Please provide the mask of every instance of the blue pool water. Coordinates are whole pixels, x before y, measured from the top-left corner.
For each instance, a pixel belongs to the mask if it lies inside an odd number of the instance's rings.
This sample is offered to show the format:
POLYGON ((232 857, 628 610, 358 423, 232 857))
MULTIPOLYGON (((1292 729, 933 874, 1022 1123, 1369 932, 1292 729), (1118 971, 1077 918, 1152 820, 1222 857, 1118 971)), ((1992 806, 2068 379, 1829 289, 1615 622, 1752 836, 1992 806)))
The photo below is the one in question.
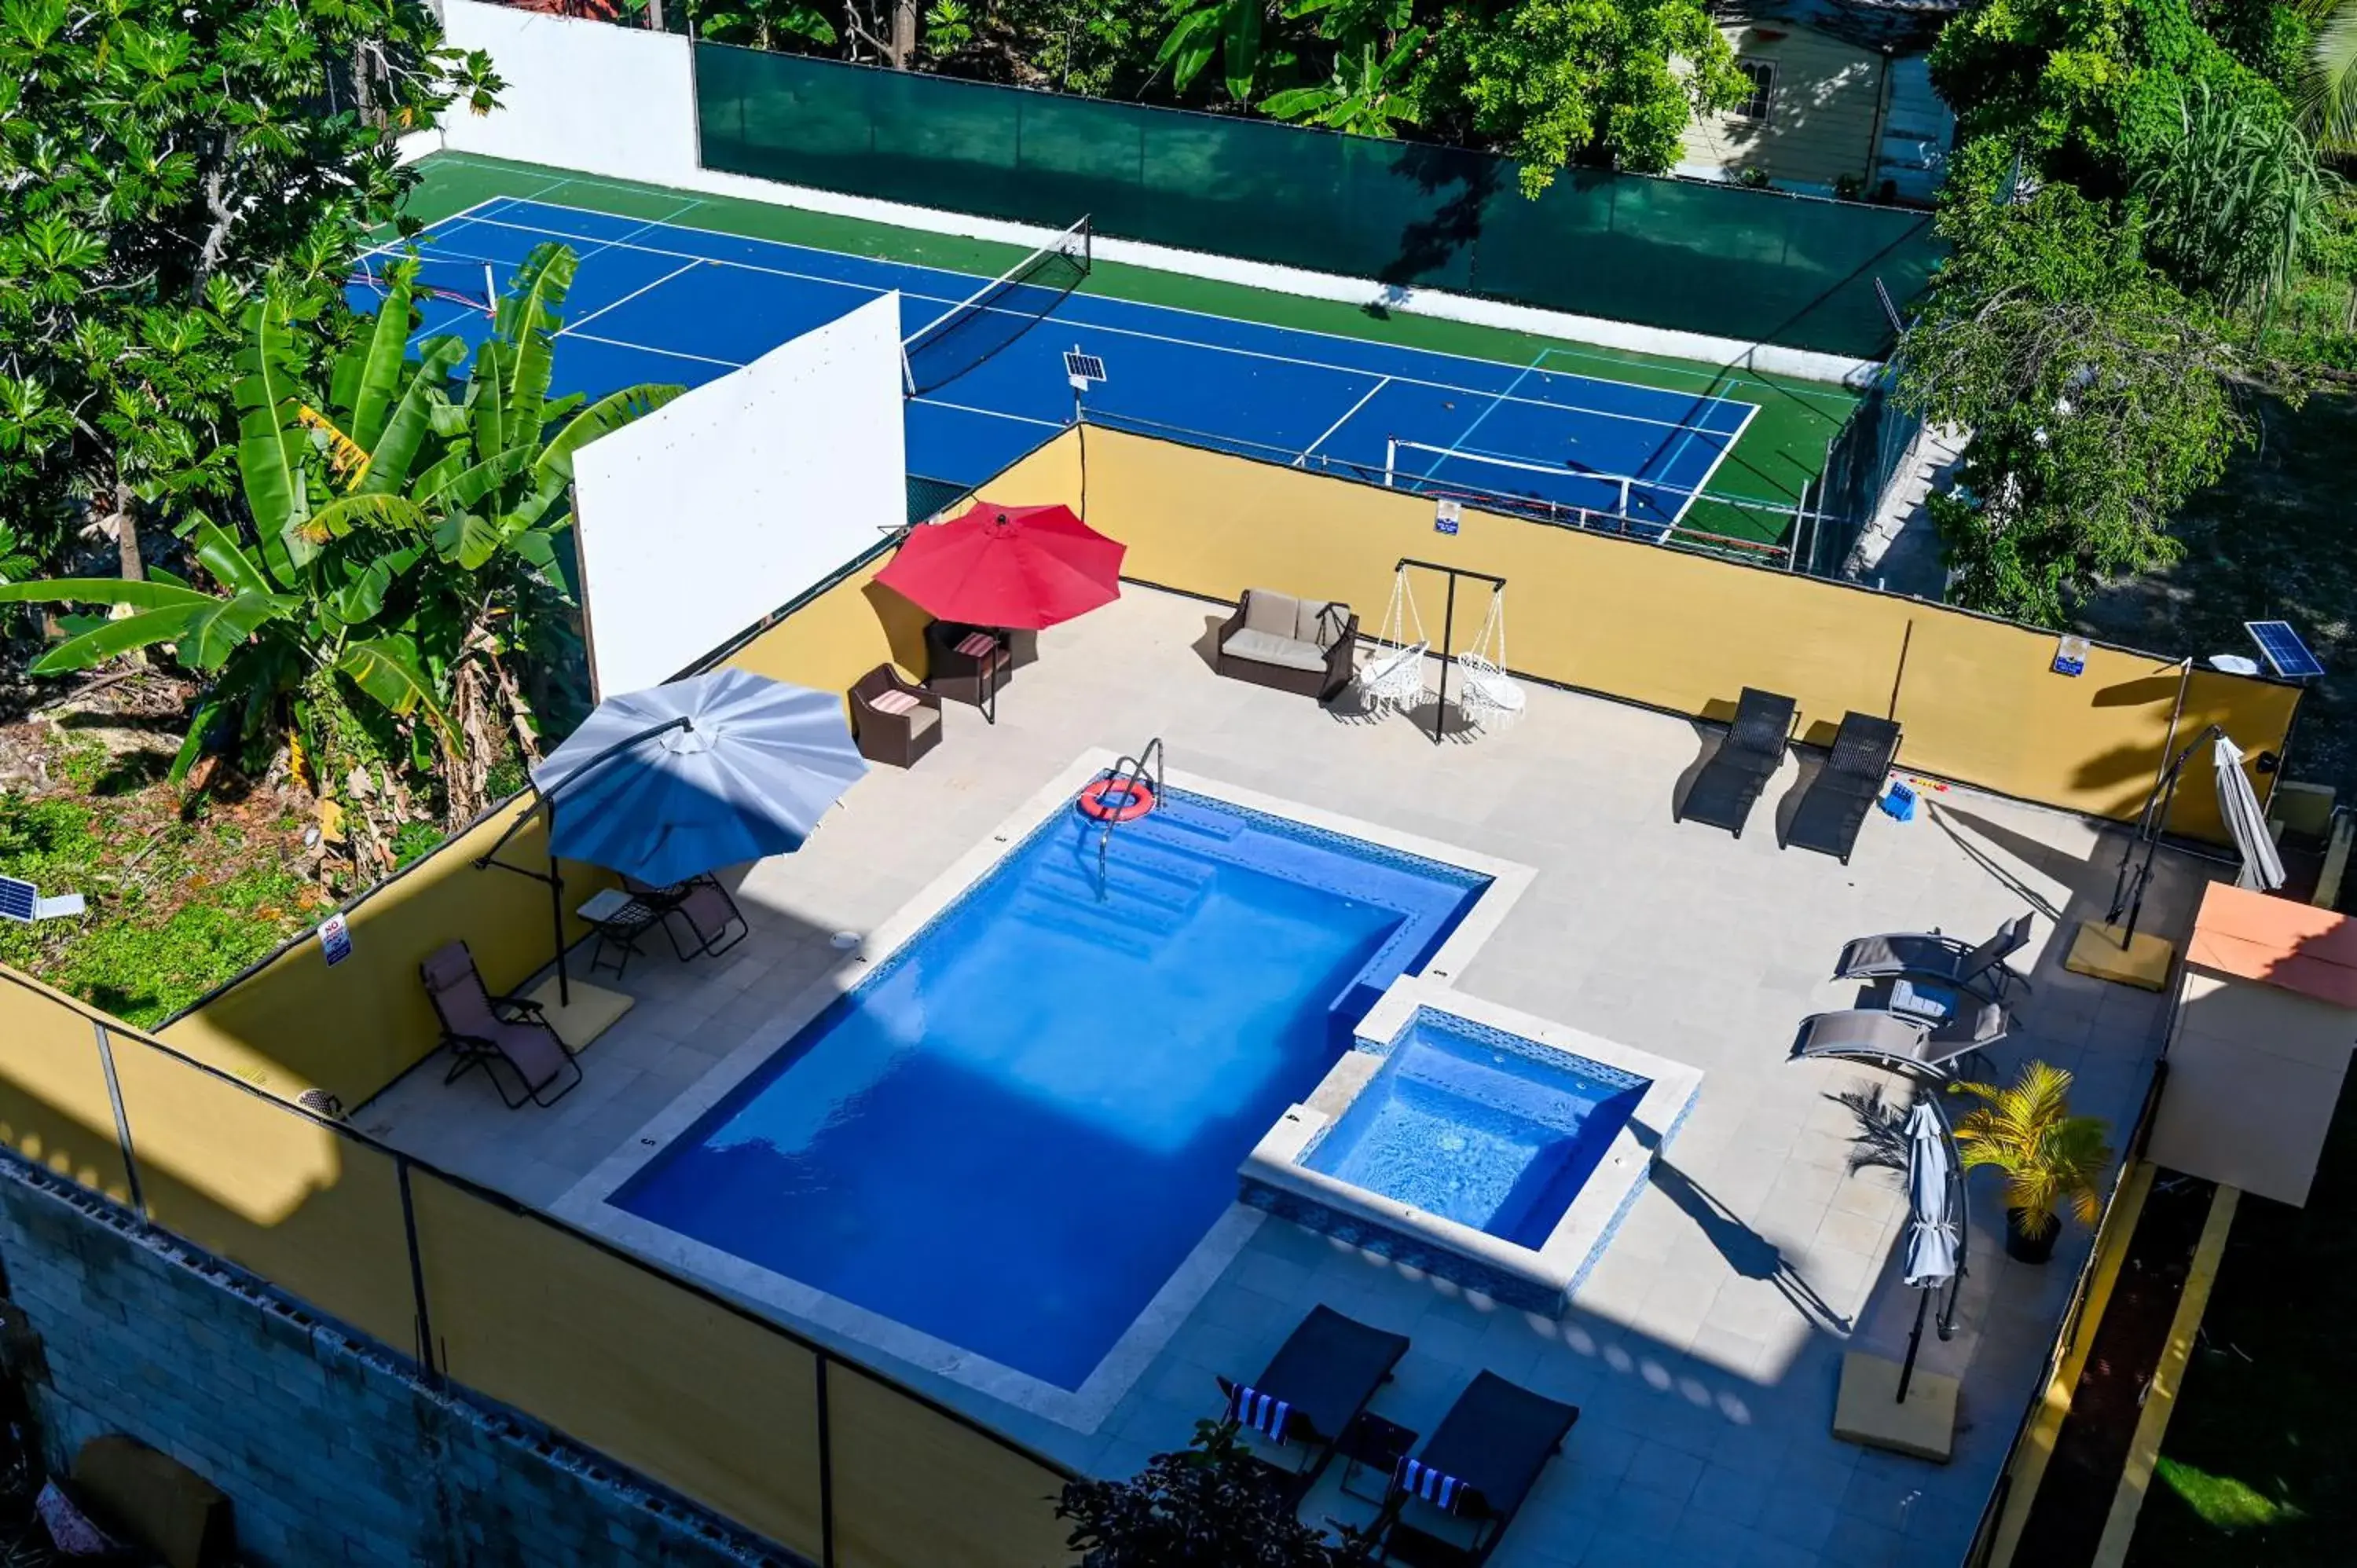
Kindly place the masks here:
POLYGON ((1375 1075, 1302 1161, 1308 1168, 1530 1249, 1546 1240, 1637 1106, 1651 1080, 1501 1035, 1428 1010, 1420 1010, 1375 1075))
POLYGON ((1422 966, 1487 885, 1487 877, 1173 789, 1152 814, 1114 831, 1106 897, 1098 897, 1095 828, 1060 811, 639 1173, 609 1200, 631 1213, 1060 1387, 1077 1388, 1236 1196, 1236 1166, 1271 1124, 1351 1047, 1350 1027, 1394 976, 1422 966))

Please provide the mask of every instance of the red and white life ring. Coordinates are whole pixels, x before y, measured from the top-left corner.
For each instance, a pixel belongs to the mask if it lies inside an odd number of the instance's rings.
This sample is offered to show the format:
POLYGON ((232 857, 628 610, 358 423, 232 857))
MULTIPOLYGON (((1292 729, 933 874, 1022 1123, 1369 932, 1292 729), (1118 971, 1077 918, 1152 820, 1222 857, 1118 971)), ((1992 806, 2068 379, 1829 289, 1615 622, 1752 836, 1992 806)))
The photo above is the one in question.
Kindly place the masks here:
POLYGON ((1117 780, 1110 777, 1094 779, 1080 792, 1076 803, 1082 812, 1095 821, 1125 822, 1143 816, 1154 808, 1156 800, 1152 787, 1142 778, 1125 777, 1117 780))

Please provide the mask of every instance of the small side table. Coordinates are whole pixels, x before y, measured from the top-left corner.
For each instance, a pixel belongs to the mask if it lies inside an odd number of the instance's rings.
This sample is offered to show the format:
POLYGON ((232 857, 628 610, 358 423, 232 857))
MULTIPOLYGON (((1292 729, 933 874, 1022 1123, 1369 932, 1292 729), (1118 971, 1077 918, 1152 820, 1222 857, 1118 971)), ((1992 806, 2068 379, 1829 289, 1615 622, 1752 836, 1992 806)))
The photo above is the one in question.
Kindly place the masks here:
POLYGON ((639 952, 636 940, 662 920, 662 908, 619 889, 609 888, 601 891, 577 907, 576 913, 596 929, 597 940, 589 970, 593 975, 599 968, 610 968, 619 979, 624 972, 630 958, 639 952))
POLYGON ((1348 1461, 1339 1486, 1346 1496, 1379 1505, 1387 1500, 1391 1480, 1402 1458, 1411 1451, 1419 1434, 1372 1412, 1362 1411, 1351 1421, 1336 1444, 1336 1451, 1348 1461), (1382 1489, 1372 1495, 1352 1488, 1351 1482, 1362 1469, 1377 1471, 1382 1478, 1382 1489))

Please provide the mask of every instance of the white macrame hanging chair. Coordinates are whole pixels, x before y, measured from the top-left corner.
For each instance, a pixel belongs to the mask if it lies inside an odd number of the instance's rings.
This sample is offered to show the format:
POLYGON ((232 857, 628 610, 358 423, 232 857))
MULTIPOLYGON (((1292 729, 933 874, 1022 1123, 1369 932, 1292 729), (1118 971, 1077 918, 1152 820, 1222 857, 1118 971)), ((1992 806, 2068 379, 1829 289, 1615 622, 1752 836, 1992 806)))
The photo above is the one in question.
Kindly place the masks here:
POLYGON ((1371 707, 1387 706, 1404 711, 1421 702, 1425 694, 1424 665, 1430 646, 1408 587, 1407 571, 1396 570, 1392 595, 1375 637, 1379 650, 1354 674, 1353 684, 1371 707))
POLYGON ((1499 726, 1523 713, 1526 698, 1521 687, 1507 674, 1502 586, 1492 589, 1489 610, 1469 650, 1455 656, 1454 661, 1461 682, 1459 705, 1469 722, 1480 729, 1499 726))

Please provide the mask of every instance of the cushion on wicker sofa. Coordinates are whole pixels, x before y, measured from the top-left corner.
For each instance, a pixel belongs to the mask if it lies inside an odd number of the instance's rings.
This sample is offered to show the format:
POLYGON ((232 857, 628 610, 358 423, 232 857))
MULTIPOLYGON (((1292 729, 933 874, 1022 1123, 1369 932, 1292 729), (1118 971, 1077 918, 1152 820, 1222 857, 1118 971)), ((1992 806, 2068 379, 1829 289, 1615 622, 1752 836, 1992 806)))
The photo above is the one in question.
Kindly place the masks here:
POLYGON ((1243 629, 1290 639, 1298 636, 1300 601, 1289 595, 1253 588, 1245 596, 1243 629))
POLYGON ((1221 649, 1225 655, 1264 664, 1317 671, 1325 668, 1326 657, 1316 644, 1287 636, 1245 628, 1230 636, 1221 649))

